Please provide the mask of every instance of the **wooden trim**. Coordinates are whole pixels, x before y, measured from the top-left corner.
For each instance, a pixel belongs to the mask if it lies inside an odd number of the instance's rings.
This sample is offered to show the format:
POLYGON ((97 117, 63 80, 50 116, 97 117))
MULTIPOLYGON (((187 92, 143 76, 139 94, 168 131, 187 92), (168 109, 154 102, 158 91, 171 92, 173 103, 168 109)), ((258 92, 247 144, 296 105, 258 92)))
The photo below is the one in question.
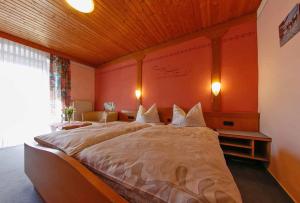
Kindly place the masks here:
POLYGON ((252 147, 251 150, 251 155, 253 159, 255 156, 255 144, 254 140, 251 140, 252 147))
POLYGON ((24 45, 33 48, 46 52, 60 56, 82 64, 90 66, 94 68, 96 67, 95 64, 91 64, 90 62, 74 57, 66 54, 44 46, 38 44, 12 35, 4 32, 0 31, 0 37, 5 39, 19 43, 24 45))
MULTIPOLYGON (((250 135, 235 135, 227 133, 223 133, 223 132, 218 136, 223 137, 234 138, 243 139, 250 140, 248 139, 262 141, 271 142, 272 140, 271 138, 266 136, 267 137, 248 136, 250 135)), ((254 144, 250 145, 254 148, 255 146, 254 144)))
POLYGON ((260 116, 259 113, 253 112, 205 112, 205 114, 209 117, 214 117, 218 118, 225 117, 235 118, 252 119, 259 119, 260 116))
POLYGON ((48 148, 37 145, 24 144, 25 172, 32 182, 36 189, 46 202, 54 203, 53 202, 61 203, 65 202, 80 203, 84 202, 87 203, 128 203, 97 176, 75 159, 58 150, 48 148))
MULTIPOLYGON (((218 36, 218 37, 211 39, 212 47, 212 61, 211 80, 211 84, 214 82, 221 82, 221 50, 222 36, 218 36)), ((221 110, 221 91, 216 97, 211 91, 212 105, 212 110, 215 111, 220 112, 221 110)))
POLYGON ((222 141, 220 141, 220 145, 227 146, 238 147, 239 148, 252 149, 252 146, 249 146, 240 144, 236 144, 222 141))
POLYGON ((281 187, 282 189, 283 187, 283 189, 288 195, 292 200, 292 201, 296 203, 297 202, 295 197, 292 196, 292 195, 288 190, 285 185, 282 184, 273 173, 271 169, 270 171, 270 169, 268 166, 267 170, 276 181, 281 187))
MULTIPOLYGON (((224 129, 233 130, 246 131, 250 131, 254 132, 259 131, 259 122, 260 114, 255 112, 225 112, 227 113, 219 112, 203 112, 204 118, 207 126, 213 129, 224 129), (226 126, 224 125, 224 121, 226 121, 233 122, 234 126, 226 126)), ((158 108, 159 118, 160 116, 160 121, 166 124, 170 123, 172 120, 172 116, 173 108, 158 108)), ((137 114, 136 113, 136 111, 128 110, 122 110, 123 114, 122 120, 126 121, 126 114, 131 115, 137 114)))
POLYGON ((272 139, 266 136, 257 136, 257 132, 253 132, 253 134, 249 133, 246 135, 242 134, 246 132, 242 132, 238 131, 230 133, 230 132, 226 133, 222 130, 217 130, 218 133, 219 131, 219 141, 222 148, 224 154, 238 157, 247 158, 260 161, 269 162, 270 160, 270 154, 269 150, 271 145, 271 141, 272 139))
POLYGON ((202 29, 202 30, 185 35, 154 46, 126 55, 117 58, 110 61, 106 63, 100 64, 99 63, 98 68, 102 68, 111 65, 115 64, 134 58, 138 55, 143 54, 147 54, 160 49, 174 45, 193 39, 203 36, 213 35, 215 33, 220 31, 221 30, 227 29, 233 26, 243 23, 243 22, 252 20, 256 19, 256 12, 245 15, 244 16, 230 20, 224 23, 218 24, 214 26, 202 29))
MULTIPOLYGON (((207 37, 211 39, 212 49, 212 63, 211 80, 211 84, 214 82, 221 82, 221 63, 222 57, 221 50, 222 42, 222 38, 224 35, 228 30, 229 29, 223 29, 225 30, 220 30, 208 36, 207 37)), ((212 110, 218 112, 219 112, 222 110, 221 103, 221 91, 216 97, 211 91, 212 101, 212 110)))
MULTIPOLYGON (((137 74, 136 89, 139 89, 142 93, 142 72, 143 60, 145 57, 145 55, 144 54, 140 54, 135 57, 137 64, 136 62, 137 66, 137 74)), ((142 101, 143 93, 139 99, 137 99, 137 110, 139 106, 140 105, 142 104, 142 101)))

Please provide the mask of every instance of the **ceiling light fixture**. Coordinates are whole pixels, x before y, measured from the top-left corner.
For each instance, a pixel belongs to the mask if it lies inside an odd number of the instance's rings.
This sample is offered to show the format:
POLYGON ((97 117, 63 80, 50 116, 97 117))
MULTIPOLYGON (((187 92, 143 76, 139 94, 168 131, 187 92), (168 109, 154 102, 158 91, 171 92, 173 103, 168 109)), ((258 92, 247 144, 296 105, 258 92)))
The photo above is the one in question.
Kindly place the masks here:
POLYGON ((66 0, 69 5, 75 9, 83 13, 91 13, 94 9, 94 1, 92 0, 66 0))

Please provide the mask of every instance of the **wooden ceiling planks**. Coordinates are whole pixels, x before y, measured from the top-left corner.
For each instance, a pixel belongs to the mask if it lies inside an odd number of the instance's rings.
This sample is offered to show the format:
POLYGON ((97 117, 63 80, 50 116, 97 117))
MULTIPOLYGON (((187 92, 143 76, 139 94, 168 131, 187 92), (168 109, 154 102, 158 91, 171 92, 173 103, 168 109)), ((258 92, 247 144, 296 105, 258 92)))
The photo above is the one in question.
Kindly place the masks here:
POLYGON ((255 12, 262 0, 145 0, 95 0, 95 8, 94 12, 87 14, 79 13, 72 8, 63 0, 12 0, 6 1, 0 0, 0 31, 39 45, 43 46, 47 49, 56 51, 60 53, 64 53, 82 62, 94 65, 99 65, 128 54, 170 41, 188 34, 201 31, 206 28, 255 12))

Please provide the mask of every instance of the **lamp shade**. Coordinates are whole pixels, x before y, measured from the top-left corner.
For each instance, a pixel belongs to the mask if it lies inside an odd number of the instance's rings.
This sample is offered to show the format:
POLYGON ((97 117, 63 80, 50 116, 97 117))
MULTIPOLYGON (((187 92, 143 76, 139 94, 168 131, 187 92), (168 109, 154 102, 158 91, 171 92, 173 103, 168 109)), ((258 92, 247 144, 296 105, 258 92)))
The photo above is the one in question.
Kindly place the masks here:
POLYGON ((136 90, 135 93, 136 98, 139 99, 140 99, 142 92, 141 94, 141 90, 136 90))
POLYGON ((215 96, 219 96, 217 95, 220 93, 221 87, 221 83, 219 82, 213 82, 212 85, 212 92, 215 96))

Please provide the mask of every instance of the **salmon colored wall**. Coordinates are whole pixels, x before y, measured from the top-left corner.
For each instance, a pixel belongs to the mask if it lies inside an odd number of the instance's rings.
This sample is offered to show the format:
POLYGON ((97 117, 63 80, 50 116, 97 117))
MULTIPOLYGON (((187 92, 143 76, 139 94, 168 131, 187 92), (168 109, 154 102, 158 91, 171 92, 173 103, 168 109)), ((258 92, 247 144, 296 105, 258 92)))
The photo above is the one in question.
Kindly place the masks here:
POLYGON ((241 111, 252 112, 257 112, 258 108, 258 70, 257 47, 257 43, 256 22, 253 21, 248 23, 243 24, 231 28, 227 34, 223 37, 222 48, 221 81, 222 79, 222 110, 225 112, 237 112, 241 111))
POLYGON ((95 109, 99 110, 103 109, 103 103, 112 101, 116 103, 117 110, 128 109, 135 109, 137 104, 136 105, 136 100, 134 95, 136 84, 136 64, 135 60, 129 60, 118 64, 105 67, 106 68, 96 69, 95 78, 96 76, 95 85, 95 109))
POLYGON ((95 69, 92 67, 88 66, 72 61, 71 62, 70 66, 71 70, 71 99, 74 100, 86 100, 90 101, 94 103, 95 99, 95 69))
POLYGON ((300 85, 300 70, 299 66, 300 62, 299 51, 300 53, 300 33, 296 34, 293 38, 282 47, 280 47, 279 40, 278 26, 296 4, 299 3, 299 0, 287 0, 283 1, 269 0, 266 4, 258 18, 258 44, 259 66, 259 109, 261 113, 260 126, 260 130, 272 138, 271 162, 269 170, 295 201, 300 202, 300 133, 300 127, 299 123, 300 119, 300 93, 299 89, 300 85))
POLYGON ((210 40, 202 37, 170 47, 151 53, 144 58, 142 77, 143 75, 143 103, 145 106, 149 106, 156 102, 159 107, 171 107, 175 103, 180 106, 185 107, 190 107, 201 101, 203 108, 207 111, 211 110, 210 86, 212 61, 210 40))
MULTIPOLYGON (((211 78, 212 54, 210 40, 204 37, 200 37, 147 54, 143 62, 143 73, 142 77, 143 95, 143 104, 149 106, 156 102, 159 107, 170 107, 175 103, 183 107, 188 108, 200 101, 205 111, 211 111, 211 92, 210 88, 211 78)), ((240 111, 257 112, 257 71, 257 52, 256 23, 254 19, 253 21, 231 28, 222 40, 222 83, 224 87, 222 91, 222 105, 223 111, 240 111)), ((98 107, 102 107, 104 101, 111 100, 117 103, 120 109, 134 109, 136 102, 134 96, 136 77, 135 61, 131 61, 126 64, 118 64, 102 69, 100 68, 96 70, 96 102, 98 107), (120 79, 125 77, 128 77, 128 84, 120 79), (117 82, 113 83, 111 78, 118 78, 117 82), (116 69, 106 74, 105 71, 116 69)))

